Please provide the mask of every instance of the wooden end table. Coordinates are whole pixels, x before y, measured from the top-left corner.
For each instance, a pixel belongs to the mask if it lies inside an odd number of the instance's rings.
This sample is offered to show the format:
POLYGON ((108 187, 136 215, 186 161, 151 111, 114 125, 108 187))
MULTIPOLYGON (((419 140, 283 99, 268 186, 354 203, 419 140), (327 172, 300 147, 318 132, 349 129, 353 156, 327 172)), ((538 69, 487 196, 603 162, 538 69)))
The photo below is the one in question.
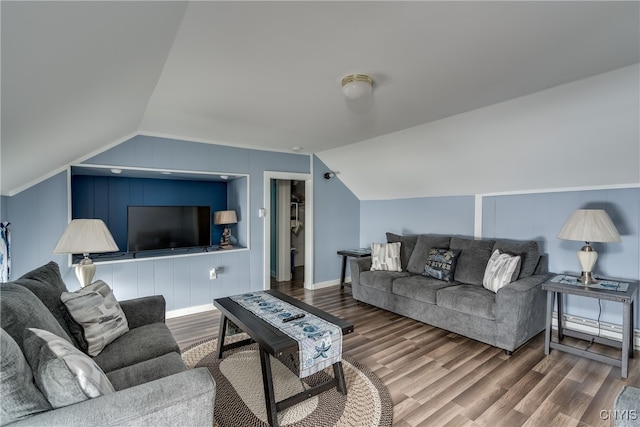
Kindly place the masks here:
MULTIPOLYGON (((251 343, 256 342, 259 346, 260 357, 267 414, 270 425, 278 426, 277 412, 287 408, 330 389, 335 386, 340 393, 347 395, 347 389, 341 362, 333 363, 334 378, 324 383, 315 386, 281 401, 276 403, 270 359, 270 355, 278 358, 288 354, 295 354, 298 350, 298 342, 280 330, 256 316, 231 299, 227 297, 213 300, 214 305, 221 311, 221 316, 218 341, 217 356, 221 360, 224 351, 251 343), (230 320, 244 332, 249 335, 250 339, 228 344, 224 344, 228 320, 230 320)), ((343 336, 354 331, 354 325, 294 298, 275 290, 267 290, 266 293, 316 316, 341 328, 343 336)))
POLYGON ((341 250, 337 251, 337 254, 342 256, 342 261, 340 281, 340 288, 343 289, 345 284, 345 279, 347 258, 350 257, 360 258, 364 257, 371 256, 371 250, 368 248, 358 248, 360 249, 341 250))
POLYGON ((551 282, 552 278, 542 284, 542 289, 547 291, 547 307, 545 341, 545 355, 549 355, 551 349, 555 349, 616 366, 621 368, 621 378, 628 378, 628 359, 633 357, 634 348, 633 344, 634 298, 638 288, 638 282, 631 280, 615 280, 621 282, 628 283, 628 289, 624 292, 608 289, 597 289, 586 286, 551 282), (622 342, 590 334, 563 328, 563 295, 576 295, 621 303, 623 308, 622 319, 622 342), (560 343, 565 336, 569 336, 622 349, 620 359, 588 351, 588 349, 581 349, 560 343), (551 333, 554 297, 557 297, 558 335, 559 342, 551 341, 551 333))

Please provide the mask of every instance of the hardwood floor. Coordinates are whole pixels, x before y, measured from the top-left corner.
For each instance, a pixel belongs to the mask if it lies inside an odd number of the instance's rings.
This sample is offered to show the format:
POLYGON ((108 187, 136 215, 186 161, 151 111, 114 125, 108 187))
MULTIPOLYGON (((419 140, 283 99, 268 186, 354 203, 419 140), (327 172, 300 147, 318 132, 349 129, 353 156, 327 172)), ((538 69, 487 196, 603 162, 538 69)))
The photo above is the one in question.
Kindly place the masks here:
MULTIPOLYGON (((304 290, 299 281, 276 283, 272 287, 355 324, 355 332, 344 337, 343 351, 356 358, 378 375, 386 385, 394 403, 394 426, 601 426, 613 426, 613 402, 624 384, 640 386, 640 364, 637 357, 630 361, 628 380, 621 379, 619 368, 556 351, 544 357, 544 333, 540 334, 509 357, 500 349, 355 301, 348 286, 343 290, 333 287, 315 291, 304 290)), ((200 341, 217 336, 220 316, 216 311, 166 320, 182 349, 200 341)), ((619 352, 596 344, 591 348, 619 358, 619 352)))

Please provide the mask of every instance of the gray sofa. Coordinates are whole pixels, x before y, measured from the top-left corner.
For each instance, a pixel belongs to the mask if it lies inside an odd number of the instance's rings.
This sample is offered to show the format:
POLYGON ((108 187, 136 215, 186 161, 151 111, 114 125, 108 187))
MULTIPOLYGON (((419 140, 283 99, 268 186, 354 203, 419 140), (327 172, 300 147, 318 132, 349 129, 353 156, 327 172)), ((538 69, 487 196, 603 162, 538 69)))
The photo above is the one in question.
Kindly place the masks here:
POLYGON ((402 271, 371 271, 371 257, 350 260, 353 298, 357 300, 503 349, 509 354, 545 329, 546 296, 540 285, 549 277, 547 255, 540 255, 536 241, 492 240, 477 240, 465 237, 429 234, 404 236, 387 233, 387 242, 400 242, 402 271), (521 267, 516 280, 501 288, 495 293, 483 287, 482 281, 489 258, 495 249, 521 256, 521 267), (430 248, 448 248, 460 251, 453 281, 447 282, 422 275, 430 248))
POLYGON ((1 371, 1 401, 0 424, 16 426, 44 425, 48 426, 177 425, 213 425, 215 382, 206 368, 188 370, 181 359, 179 347, 165 323, 165 300, 161 295, 119 302, 128 323, 129 331, 109 344, 93 359, 106 375, 115 392, 53 409, 50 389, 49 400, 39 388, 28 360, 32 353, 30 340, 33 333, 25 328, 36 328, 50 332, 66 340, 79 349, 87 346, 82 337, 82 327, 71 318, 60 298, 62 292, 67 292, 57 264, 52 262, 22 276, 18 281, 0 284, 2 340, 1 371))

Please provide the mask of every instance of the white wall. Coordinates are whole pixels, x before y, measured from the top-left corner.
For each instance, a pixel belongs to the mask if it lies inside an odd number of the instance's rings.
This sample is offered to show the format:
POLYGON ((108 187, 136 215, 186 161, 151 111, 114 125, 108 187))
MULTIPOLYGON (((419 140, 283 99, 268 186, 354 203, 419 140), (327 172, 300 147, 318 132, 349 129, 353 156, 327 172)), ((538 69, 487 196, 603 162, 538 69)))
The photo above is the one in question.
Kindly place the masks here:
POLYGON ((360 200, 377 200, 437 196, 469 195, 482 193, 639 183, 640 179, 640 66, 631 66, 441 120, 321 153, 317 155, 330 169, 341 171, 340 178, 360 200))

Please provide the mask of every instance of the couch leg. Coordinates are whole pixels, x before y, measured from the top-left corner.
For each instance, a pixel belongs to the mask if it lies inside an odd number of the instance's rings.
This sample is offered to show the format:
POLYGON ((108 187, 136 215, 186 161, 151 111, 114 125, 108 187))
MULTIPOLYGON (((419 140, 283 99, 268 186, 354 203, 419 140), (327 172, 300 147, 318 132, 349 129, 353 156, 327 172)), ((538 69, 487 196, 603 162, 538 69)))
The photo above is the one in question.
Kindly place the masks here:
POLYGON ((507 356, 511 356, 513 353, 513 351, 505 350, 504 351, 507 356))

